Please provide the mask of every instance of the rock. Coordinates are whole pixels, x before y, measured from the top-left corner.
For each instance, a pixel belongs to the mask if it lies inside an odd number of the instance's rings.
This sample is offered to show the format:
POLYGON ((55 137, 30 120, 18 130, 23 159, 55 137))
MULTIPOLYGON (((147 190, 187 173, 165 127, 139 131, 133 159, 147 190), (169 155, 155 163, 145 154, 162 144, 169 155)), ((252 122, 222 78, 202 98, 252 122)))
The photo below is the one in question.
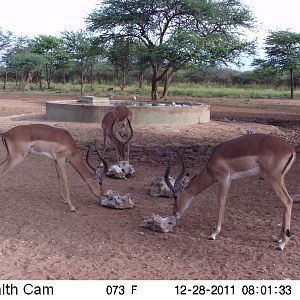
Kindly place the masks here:
POLYGON ((140 225, 143 227, 151 229, 152 231, 161 232, 167 233, 172 231, 174 226, 176 225, 176 221, 175 216, 167 216, 165 217, 153 214, 149 215, 151 216, 145 216, 145 217, 142 224, 140 225))
POLYGON ((130 177, 133 173, 134 175, 135 171, 132 165, 127 161, 119 161, 118 163, 111 166, 110 166, 106 175, 112 178, 119 179, 124 179, 130 177))
POLYGON ((254 132, 255 131, 251 128, 248 128, 247 130, 247 134, 253 134, 254 132))
POLYGON ((104 206, 117 209, 125 209, 134 207, 135 204, 134 203, 131 198, 131 196, 130 194, 126 194, 123 196, 121 196, 117 193, 111 190, 107 190, 100 198, 99 201, 101 206, 104 206))
POLYGON ((106 175, 109 177, 117 179, 125 179, 126 177, 125 173, 120 166, 115 164, 115 165, 110 166, 106 175))
MULTIPOLYGON (((165 182, 165 181, 164 177, 159 177, 152 181, 152 182, 149 189, 149 193, 151 197, 173 197, 173 193, 172 192, 169 188, 165 182)), ((175 179, 171 177, 170 176, 170 181, 174 186, 175 179)))

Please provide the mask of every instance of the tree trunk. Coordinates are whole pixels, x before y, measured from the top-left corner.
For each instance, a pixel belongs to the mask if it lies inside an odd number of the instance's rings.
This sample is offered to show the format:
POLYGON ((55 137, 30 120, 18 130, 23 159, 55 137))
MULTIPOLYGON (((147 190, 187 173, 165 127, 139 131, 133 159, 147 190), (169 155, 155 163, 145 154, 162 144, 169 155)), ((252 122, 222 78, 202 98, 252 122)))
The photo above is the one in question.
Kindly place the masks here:
POLYGON ((140 89, 143 88, 144 84, 144 70, 140 70, 139 76, 138 77, 139 87, 140 89))
POLYGON ((91 65, 90 70, 90 88, 93 93, 94 87, 94 78, 93 69, 93 65, 91 65))
POLYGON ((294 97, 294 79, 293 72, 293 68, 290 68, 290 83, 291 99, 295 98, 294 97))
POLYGON ((8 78, 8 68, 5 68, 5 77, 4 79, 3 90, 7 89, 6 88, 6 86, 8 78))
POLYGON ((43 87, 42 84, 42 76, 41 72, 38 72, 38 76, 37 74, 39 83, 39 88, 41 91, 43 87))
POLYGON ((32 82, 33 77, 33 73, 31 72, 29 72, 27 78, 26 86, 29 86, 29 90, 30 89, 32 82))
POLYGON ((151 99, 155 101, 156 99, 157 101, 159 97, 158 94, 158 83, 157 72, 157 68, 156 66, 152 66, 153 70, 152 82, 151 99))
POLYGON ((66 70, 64 66, 63 68, 63 85, 65 85, 66 81, 66 70))
POLYGON ((157 80, 153 78, 152 81, 152 88, 151 95, 151 99, 155 101, 158 100, 159 96, 158 95, 158 82, 157 80))
POLYGON ((164 86, 163 93, 161 99, 162 100, 166 100, 167 98, 169 86, 172 79, 176 71, 173 69, 171 69, 171 71, 166 73, 165 75, 164 86))
POLYGON ((47 88, 50 89, 51 87, 51 68, 49 64, 46 64, 46 74, 47 88))
POLYGON ((83 81, 84 83, 83 76, 83 72, 81 72, 80 81, 80 94, 82 97, 83 93, 83 81))
POLYGON ((122 92, 124 90, 127 84, 127 76, 126 72, 127 73, 125 68, 122 68, 121 75, 120 83, 119 84, 122 92))
POLYGON ((81 60, 80 75, 80 87, 81 85, 80 90, 80 94, 82 97, 83 93, 84 77, 84 64, 81 60))

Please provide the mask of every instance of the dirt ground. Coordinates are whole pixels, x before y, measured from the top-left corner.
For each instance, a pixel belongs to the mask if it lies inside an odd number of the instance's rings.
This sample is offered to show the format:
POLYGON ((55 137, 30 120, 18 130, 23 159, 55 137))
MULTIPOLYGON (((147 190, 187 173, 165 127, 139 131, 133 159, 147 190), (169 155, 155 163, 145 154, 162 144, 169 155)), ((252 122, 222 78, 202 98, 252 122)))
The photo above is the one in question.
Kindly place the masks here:
MULTIPOLYGON (((105 186, 122 194, 130 193, 136 205, 133 209, 115 210, 102 207, 76 172, 69 165, 68 172, 72 201, 78 213, 71 213, 59 196, 58 182, 53 162, 46 158, 29 156, 5 177, 0 179, 0 279, 290 279, 300 279, 300 203, 294 203, 291 228, 292 236, 284 251, 276 251, 275 239, 279 233, 283 210, 280 202, 265 181, 257 178, 239 179, 233 183, 227 203, 223 230, 215 242, 207 239, 217 221, 217 185, 213 186, 197 197, 180 220, 172 233, 157 233, 140 227, 144 217, 152 213, 167 215, 172 212, 173 200, 168 198, 151 198, 148 194, 150 182, 163 174, 165 169, 164 151, 166 144, 181 148, 191 174, 198 172, 205 162, 212 148, 220 142, 246 133, 249 128, 256 132, 272 133, 283 138, 298 148, 300 141, 300 102, 287 100, 241 100, 203 99, 202 101, 211 104, 212 121, 206 124, 173 126, 143 125, 134 125, 134 136, 132 144, 131 161, 136 171, 134 176, 126 180, 105 179, 105 186)), ((69 97, 52 94, 0 92, 0 133, 18 124, 43 123, 65 128, 73 135, 84 155, 88 144, 96 141, 102 146, 102 134, 99 124, 46 121, 44 117, 46 100, 65 99, 69 97)), ((286 183, 291 196, 299 200, 300 155, 286 178, 286 183)), ((114 163, 114 150, 103 155, 110 163, 114 163)), ((0 150, 1 160, 6 154, 1 143, 0 150)))

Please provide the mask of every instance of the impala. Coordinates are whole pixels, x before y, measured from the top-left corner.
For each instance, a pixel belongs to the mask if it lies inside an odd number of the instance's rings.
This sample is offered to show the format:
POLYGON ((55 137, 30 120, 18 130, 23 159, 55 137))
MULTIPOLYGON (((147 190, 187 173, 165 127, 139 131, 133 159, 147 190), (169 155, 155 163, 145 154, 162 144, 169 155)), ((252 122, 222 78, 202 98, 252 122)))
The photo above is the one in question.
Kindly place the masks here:
POLYGON ((104 144, 104 150, 108 149, 107 148, 107 138, 116 146, 117 150, 117 159, 119 162, 119 158, 125 158, 125 153, 127 149, 127 153, 126 158, 129 162, 129 143, 133 136, 133 130, 131 124, 132 114, 130 110, 125 106, 114 106, 108 111, 106 113, 103 118, 102 123, 103 134, 104 144))
MULTIPOLYGON (((104 170, 101 171, 100 167, 94 168, 84 160, 73 138, 67 130, 43 124, 34 124, 30 125, 23 125, 15 127, 1 134, 3 143, 7 152, 7 156, 0 162, 0 177, 4 176, 25 158, 28 154, 45 156, 54 160, 57 174, 59 181, 61 197, 69 206, 72 212, 76 210, 71 202, 68 182, 66 170, 66 162, 69 162, 82 178, 95 196, 100 197, 104 191, 102 184, 103 179, 107 171, 107 164, 101 156, 97 145, 95 145, 98 155, 104 166, 104 170)), ((90 147, 87 156, 87 160, 90 151, 90 147)))
POLYGON ((291 235, 290 230, 291 214, 293 201, 286 188, 284 181, 285 176, 295 161, 296 153, 294 148, 279 138, 271 135, 261 134, 250 134, 219 144, 213 151, 204 167, 199 174, 193 177, 189 184, 185 187, 182 183, 185 178, 185 167, 181 154, 180 156, 182 167, 182 171, 176 180, 174 185, 171 184, 169 177, 171 166, 171 153, 169 150, 167 168, 165 174, 165 181, 174 194, 175 201, 174 208, 174 214, 177 220, 188 207, 191 200, 208 187, 216 182, 219 186, 219 212, 217 226, 210 236, 210 239, 215 240, 216 236, 220 233, 224 215, 225 205, 231 182, 236 179, 247 176, 259 176, 268 181, 283 204, 284 210, 283 219, 277 247, 278 250, 283 250, 291 235))

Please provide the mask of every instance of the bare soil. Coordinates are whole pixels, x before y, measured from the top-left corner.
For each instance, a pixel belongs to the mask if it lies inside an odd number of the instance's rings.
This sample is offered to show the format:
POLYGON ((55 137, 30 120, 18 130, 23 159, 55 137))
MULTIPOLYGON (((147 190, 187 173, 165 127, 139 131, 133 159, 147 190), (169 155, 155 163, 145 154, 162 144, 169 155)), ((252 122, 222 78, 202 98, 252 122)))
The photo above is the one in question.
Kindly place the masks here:
MULTIPOLYGON (((206 124, 173 126, 143 125, 134 125, 134 138, 132 144, 131 161, 136 171, 134 176, 125 180, 105 179, 105 186, 122 194, 130 193, 136 205, 133 209, 117 210, 101 207, 77 173, 69 165, 68 172, 72 201, 78 212, 72 214, 59 196, 58 182, 53 162, 46 158, 29 156, 5 177, 0 179, 0 279, 290 279, 300 279, 300 203, 294 203, 291 228, 292 236, 284 251, 275 251, 275 239, 279 233, 283 210, 282 205, 266 181, 256 178, 239 179, 233 183, 227 203, 223 229, 216 241, 209 241, 208 237, 216 223, 218 211, 217 200, 217 186, 213 186, 197 197, 171 233, 159 233, 140 227, 145 215, 152 214, 168 215, 172 213, 173 200, 169 198, 151 198, 148 194, 150 182, 163 174, 165 166, 165 146, 170 145, 181 148, 191 174, 195 174, 203 167, 212 148, 219 143, 246 133, 250 128, 255 132, 271 133, 281 137, 297 147, 300 143, 300 102, 287 100, 246 100, 204 99, 200 101, 211 104, 212 121, 206 124)), ((65 128, 72 133, 84 156, 89 144, 96 141, 102 146, 102 135, 100 124, 46 121, 44 116, 45 110, 45 101, 71 97, 48 93, 16 93, 0 92, 0 133, 19 124, 44 123, 65 128)), ((285 179, 288 189, 294 200, 299 200, 300 157, 285 179)), ((110 163, 114 163, 115 153, 113 149, 103 155, 110 163)), ((5 157, 5 150, 1 143, 0 150, 1 159, 5 157)))

